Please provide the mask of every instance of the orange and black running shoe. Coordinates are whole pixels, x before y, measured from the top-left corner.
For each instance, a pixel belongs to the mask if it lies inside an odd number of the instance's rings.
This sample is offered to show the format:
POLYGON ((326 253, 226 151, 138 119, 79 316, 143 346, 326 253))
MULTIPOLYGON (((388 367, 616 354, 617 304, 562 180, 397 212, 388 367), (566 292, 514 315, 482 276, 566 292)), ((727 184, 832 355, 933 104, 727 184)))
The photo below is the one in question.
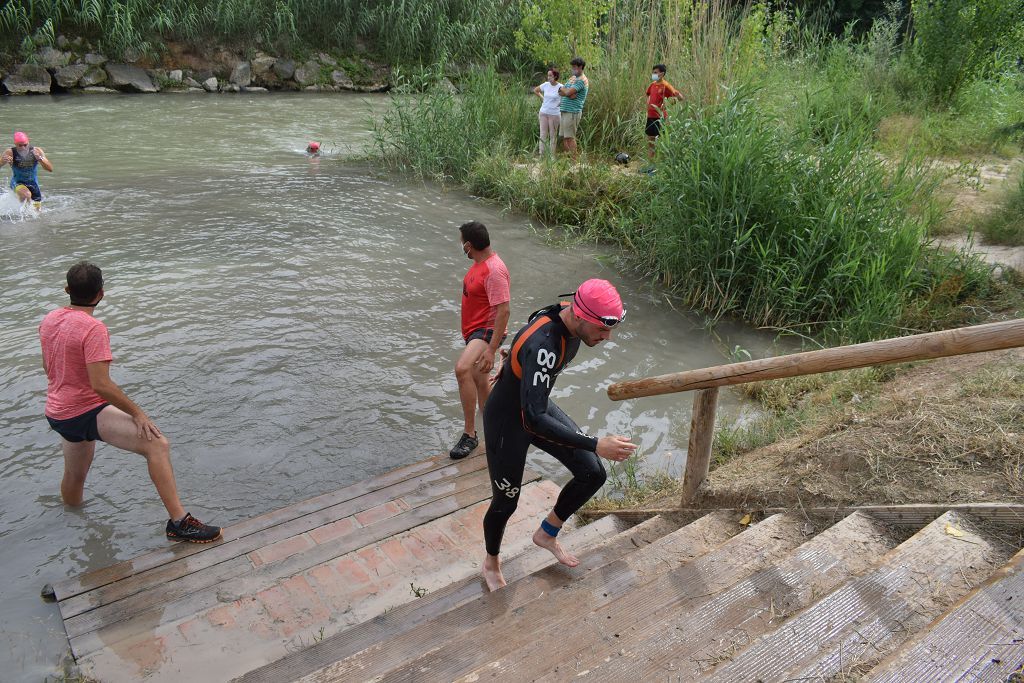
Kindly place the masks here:
POLYGON ((197 543, 209 543, 221 537, 221 527, 206 525, 188 513, 178 524, 169 519, 166 528, 166 535, 169 539, 197 543))

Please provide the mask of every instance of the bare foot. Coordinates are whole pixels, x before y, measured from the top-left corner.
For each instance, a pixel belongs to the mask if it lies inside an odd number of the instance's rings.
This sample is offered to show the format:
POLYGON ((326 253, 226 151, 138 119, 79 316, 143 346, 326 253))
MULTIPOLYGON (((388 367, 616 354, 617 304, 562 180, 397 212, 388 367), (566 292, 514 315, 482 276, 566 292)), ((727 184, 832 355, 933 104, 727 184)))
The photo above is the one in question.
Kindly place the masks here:
POLYGON ((493 592, 507 585, 500 568, 500 563, 497 556, 487 555, 484 560, 482 572, 485 581, 489 591, 493 592))
POLYGON ((538 529, 533 536, 533 542, 540 547, 549 550, 561 564, 570 567, 578 567, 579 561, 576 557, 565 551, 556 538, 549 535, 542 529, 538 529))

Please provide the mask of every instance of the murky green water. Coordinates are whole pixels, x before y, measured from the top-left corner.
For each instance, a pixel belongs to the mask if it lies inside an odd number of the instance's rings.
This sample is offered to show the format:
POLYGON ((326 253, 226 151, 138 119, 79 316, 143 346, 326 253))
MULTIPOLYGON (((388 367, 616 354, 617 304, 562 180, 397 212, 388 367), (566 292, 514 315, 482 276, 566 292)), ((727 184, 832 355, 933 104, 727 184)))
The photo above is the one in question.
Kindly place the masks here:
MULTIPOLYGON (((206 521, 229 524, 450 448, 460 429, 461 412, 452 367, 461 345, 458 329, 461 278, 469 264, 462 254, 456 226, 471 219, 484 221, 513 278, 512 328, 585 278, 600 275, 618 283, 630 314, 614 342, 582 351, 555 391, 555 399, 591 433, 624 432, 641 444, 645 469, 680 472, 688 425, 689 395, 612 404, 603 392, 614 380, 719 363, 736 344, 761 356, 769 339, 742 327, 719 326, 712 334, 697 317, 676 313, 658 293, 617 268, 613 256, 588 247, 558 248, 536 236, 528 220, 466 195, 396 179, 351 159, 370 144, 369 118, 386 106, 385 98, 298 95, 224 96, 159 95, 0 99, 0 135, 24 128, 46 150, 57 170, 40 178, 47 201, 43 216, 22 220, 9 197, 0 197, 0 320, 2 324, 0 503, 0 679, 40 681, 68 649, 57 609, 37 597, 42 585, 163 545, 164 514, 140 457, 99 446, 82 510, 65 509, 57 495, 63 465, 57 437, 42 418, 45 393, 36 329, 44 313, 66 302, 62 279, 70 263, 85 257, 103 267, 108 295, 96 312, 112 332, 113 376, 170 437, 179 487, 187 508, 206 521), (300 152, 308 139, 320 139, 335 156, 312 163, 300 152)), ((536 455, 532 466, 561 479, 562 469, 546 455, 536 455)), ((736 410, 735 397, 725 394, 725 408, 736 410)))

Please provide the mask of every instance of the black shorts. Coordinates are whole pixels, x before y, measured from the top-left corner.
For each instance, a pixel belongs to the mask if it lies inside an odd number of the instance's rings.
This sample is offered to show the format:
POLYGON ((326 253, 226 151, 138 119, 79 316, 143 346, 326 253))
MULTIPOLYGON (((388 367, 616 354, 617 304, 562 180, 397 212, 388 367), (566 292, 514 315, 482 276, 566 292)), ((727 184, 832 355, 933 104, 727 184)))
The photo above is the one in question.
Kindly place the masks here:
MULTIPOLYGON (((471 332, 465 339, 466 344, 475 339, 480 339, 489 344, 493 338, 494 330, 493 328, 480 328, 471 332)), ((502 341, 504 341, 503 337, 502 341)))
POLYGON ((105 403, 82 414, 72 418, 61 420, 46 417, 52 429, 56 431, 66 440, 70 442, 78 442, 102 440, 98 432, 97 419, 98 414, 110 404, 105 403))
POLYGON ((30 181, 16 181, 11 188, 16 190, 18 186, 24 186, 31 192, 31 200, 37 202, 42 201, 43 198, 38 184, 30 181))
POLYGON ((645 129, 646 135, 650 137, 657 137, 660 135, 662 124, 661 118, 647 118, 645 129))

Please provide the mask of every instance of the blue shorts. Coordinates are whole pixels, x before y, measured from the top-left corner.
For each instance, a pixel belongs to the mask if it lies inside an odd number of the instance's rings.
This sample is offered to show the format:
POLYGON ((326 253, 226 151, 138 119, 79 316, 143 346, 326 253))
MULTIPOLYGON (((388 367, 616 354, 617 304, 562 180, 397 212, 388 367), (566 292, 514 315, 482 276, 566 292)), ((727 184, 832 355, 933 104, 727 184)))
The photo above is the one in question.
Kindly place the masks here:
POLYGON ((16 191, 19 186, 22 186, 26 188, 30 191, 32 201, 41 202, 43 198, 38 184, 30 181, 13 181, 11 187, 16 191))
POLYGON ((71 442, 77 442, 102 440, 98 432, 97 419, 99 413, 110 404, 105 403, 73 418, 58 420, 45 416, 51 428, 59 433, 64 440, 71 442))

